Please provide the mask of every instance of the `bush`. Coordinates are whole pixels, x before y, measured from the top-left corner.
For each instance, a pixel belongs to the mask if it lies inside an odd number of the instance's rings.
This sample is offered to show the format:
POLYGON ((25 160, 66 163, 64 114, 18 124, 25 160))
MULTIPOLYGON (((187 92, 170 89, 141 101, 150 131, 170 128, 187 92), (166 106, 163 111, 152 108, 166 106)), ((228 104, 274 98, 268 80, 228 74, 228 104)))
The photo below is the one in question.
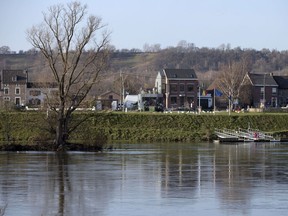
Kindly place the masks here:
MULTIPOLYGON (((123 112, 95 113, 76 113, 73 117, 72 121, 76 121, 80 119, 87 118, 71 135, 68 140, 72 143, 83 144, 92 148, 105 148, 108 142, 112 142, 116 140, 131 141, 147 141, 151 142, 156 141, 178 141, 185 142, 189 141, 205 140, 205 141, 213 139, 215 128, 227 128, 232 129, 245 128, 249 127, 267 132, 285 134, 288 130, 287 121, 288 123, 288 114, 283 114, 263 113, 259 114, 215 115, 174 114, 154 113, 121 113, 123 112)), ((45 118, 45 113, 37 112, 6 112, 0 114, 0 140, 21 143, 40 143, 51 142, 54 138, 54 131, 48 125, 45 118)))

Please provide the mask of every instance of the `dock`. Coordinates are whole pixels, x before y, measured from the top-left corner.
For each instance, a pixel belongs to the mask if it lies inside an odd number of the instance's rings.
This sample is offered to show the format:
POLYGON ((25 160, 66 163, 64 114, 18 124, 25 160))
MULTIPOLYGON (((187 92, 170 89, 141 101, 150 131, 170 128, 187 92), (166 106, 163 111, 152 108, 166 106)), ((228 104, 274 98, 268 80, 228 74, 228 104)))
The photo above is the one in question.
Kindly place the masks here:
POLYGON ((241 129, 241 128, 237 130, 229 129, 215 129, 215 133, 219 139, 215 141, 222 142, 279 142, 282 140, 274 138, 271 134, 266 133, 257 129, 250 129, 252 128, 246 129, 241 129))

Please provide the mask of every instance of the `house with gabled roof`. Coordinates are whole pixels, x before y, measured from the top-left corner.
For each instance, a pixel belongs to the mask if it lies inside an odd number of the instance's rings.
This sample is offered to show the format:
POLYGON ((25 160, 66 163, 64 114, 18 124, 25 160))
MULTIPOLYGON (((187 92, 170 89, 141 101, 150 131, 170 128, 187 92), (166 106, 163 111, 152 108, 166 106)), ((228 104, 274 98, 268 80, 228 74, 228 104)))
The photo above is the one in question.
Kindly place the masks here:
POLYGON ((6 103, 12 103, 18 106, 26 104, 26 94, 28 77, 27 70, 2 70, 1 73, 1 85, 0 92, 1 102, 6 103))
POLYGON ((191 108, 191 105, 197 107, 198 80, 195 71, 192 69, 164 69, 158 72, 155 82, 155 86, 157 93, 163 95, 163 102, 166 109, 173 108, 171 109, 187 108, 191 108))
POLYGON ((275 80, 278 85, 278 105, 282 107, 283 107, 287 106, 288 102, 288 76, 283 76, 273 75, 274 80, 275 80))
POLYGON ((0 95, 1 103, 9 103, 14 104, 17 106, 26 106, 41 107, 45 105, 46 101, 48 95, 54 94, 58 90, 56 83, 28 82, 28 70, 2 70, 0 76, 0 95))
POLYGON ((118 108, 119 104, 120 100, 121 102, 120 96, 121 95, 115 92, 110 90, 111 91, 107 91, 98 96, 98 99, 96 101, 96 108, 99 110, 106 109, 110 109, 114 110, 118 108))
POLYGON ((26 97, 26 101, 27 101, 26 105, 28 105, 30 107, 44 107, 46 106, 48 102, 48 98, 50 98, 50 102, 50 103, 54 103, 51 100, 57 93, 58 91, 58 87, 56 83, 50 82, 28 82, 27 84, 26 97))
POLYGON ((254 73, 247 73, 244 78, 244 86, 250 86, 249 90, 251 95, 251 102, 253 107, 277 107, 278 105, 278 83, 276 82, 272 73, 260 73, 262 74, 254 73))

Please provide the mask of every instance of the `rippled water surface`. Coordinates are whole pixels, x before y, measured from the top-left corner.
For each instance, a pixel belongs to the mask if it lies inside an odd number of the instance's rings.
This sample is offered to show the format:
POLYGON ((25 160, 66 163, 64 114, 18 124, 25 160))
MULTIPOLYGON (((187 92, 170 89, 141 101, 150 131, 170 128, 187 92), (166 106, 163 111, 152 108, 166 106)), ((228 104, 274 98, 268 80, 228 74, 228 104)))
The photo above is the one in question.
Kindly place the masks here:
POLYGON ((118 145, 114 151, 99 153, 69 152, 65 154, 59 154, 52 152, 24 152, 16 153, 0 152, 0 206, 7 216, 55 215, 75 216, 86 215, 108 216, 112 215, 121 216, 163 215, 167 216, 184 215, 260 215, 288 215, 288 144, 277 143, 216 144, 209 143, 195 144, 161 144, 126 144, 118 145))

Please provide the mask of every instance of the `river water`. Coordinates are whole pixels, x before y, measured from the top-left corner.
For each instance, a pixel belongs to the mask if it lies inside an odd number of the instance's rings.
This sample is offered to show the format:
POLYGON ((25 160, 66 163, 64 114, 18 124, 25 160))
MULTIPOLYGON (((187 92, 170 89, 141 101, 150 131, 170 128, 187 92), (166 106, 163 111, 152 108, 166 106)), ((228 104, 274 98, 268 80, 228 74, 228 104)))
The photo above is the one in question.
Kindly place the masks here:
POLYGON ((116 149, 112 151, 99 153, 71 152, 63 154, 52 152, 0 152, 0 207, 6 216, 46 216, 50 215, 71 216, 93 215, 102 216, 140 216, 211 215, 257 215, 261 216, 270 215, 288 215, 288 144, 274 143, 241 143, 237 144, 189 143, 159 143, 157 144, 127 144, 115 145, 116 149))

